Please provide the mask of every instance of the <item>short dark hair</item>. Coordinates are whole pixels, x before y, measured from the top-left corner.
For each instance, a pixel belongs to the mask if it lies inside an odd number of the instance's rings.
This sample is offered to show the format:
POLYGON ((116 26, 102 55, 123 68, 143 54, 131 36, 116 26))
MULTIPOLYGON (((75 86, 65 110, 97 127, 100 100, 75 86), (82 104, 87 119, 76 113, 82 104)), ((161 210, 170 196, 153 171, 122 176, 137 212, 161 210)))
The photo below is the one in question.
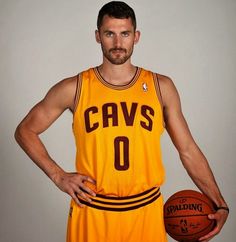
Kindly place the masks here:
POLYGON ((111 1, 106 4, 100 9, 97 20, 97 26, 98 30, 99 30, 102 24, 103 18, 106 14, 107 15, 110 17, 119 18, 117 19, 131 18, 132 23, 134 27, 134 30, 136 30, 136 18, 134 10, 128 5, 124 2, 120 1, 111 1))

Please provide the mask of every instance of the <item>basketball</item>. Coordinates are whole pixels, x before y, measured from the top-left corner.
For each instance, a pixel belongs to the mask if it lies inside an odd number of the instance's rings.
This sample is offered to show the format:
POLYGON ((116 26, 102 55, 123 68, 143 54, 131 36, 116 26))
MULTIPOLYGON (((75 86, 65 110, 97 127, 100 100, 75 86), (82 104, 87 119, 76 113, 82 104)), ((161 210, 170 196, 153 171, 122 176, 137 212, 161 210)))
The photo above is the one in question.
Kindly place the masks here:
POLYGON ((164 206, 164 219, 166 231, 172 238, 178 241, 185 242, 193 242, 198 241, 199 238, 207 234, 213 229, 215 225, 215 221, 208 218, 208 214, 214 213, 215 212, 213 203, 203 194, 197 191, 191 190, 182 190, 172 195, 166 202, 164 206))

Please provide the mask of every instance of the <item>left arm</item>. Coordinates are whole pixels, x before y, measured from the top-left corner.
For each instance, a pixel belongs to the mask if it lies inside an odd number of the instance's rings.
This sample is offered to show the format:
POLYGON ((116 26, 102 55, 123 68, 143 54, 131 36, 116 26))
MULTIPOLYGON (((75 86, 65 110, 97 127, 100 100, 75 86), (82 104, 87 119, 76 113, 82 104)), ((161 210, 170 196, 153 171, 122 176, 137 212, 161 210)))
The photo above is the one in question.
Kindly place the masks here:
MULTIPOLYGON (((220 192, 211 169, 209 165, 207 160, 195 142, 188 127, 187 123, 182 113, 180 99, 177 91, 172 81, 167 77, 161 76, 159 77, 163 100, 163 108, 164 118, 166 126, 167 131, 171 138, 173 143, 178 151, 181 160, 186 170, 193 181, 200 190, 205 194, 215 203, 217 207, 228 207, 223 197, 220 192)), ((207 241, 220 232, 227 218, 228 214, 227 210, 219 210, 214 214, 209 215, 209 219, 215 219, 217 223, 216 228, 207 235, 201 238, 201 241, 207 241)))

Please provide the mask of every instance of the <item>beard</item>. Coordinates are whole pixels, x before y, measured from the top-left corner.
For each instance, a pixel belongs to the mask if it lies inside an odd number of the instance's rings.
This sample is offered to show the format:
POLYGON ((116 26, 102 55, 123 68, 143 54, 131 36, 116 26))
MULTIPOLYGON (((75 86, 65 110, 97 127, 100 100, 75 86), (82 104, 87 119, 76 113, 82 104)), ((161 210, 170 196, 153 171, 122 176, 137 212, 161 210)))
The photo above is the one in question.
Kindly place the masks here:
POLYGON ((119 65, 123 64, 132 56, 133 50, 133 45, 129 50, 122 48, 112 48, 108 50, 101 44, 102 51, 105 58, 111 62, 111 63, 115 65, 119 65))

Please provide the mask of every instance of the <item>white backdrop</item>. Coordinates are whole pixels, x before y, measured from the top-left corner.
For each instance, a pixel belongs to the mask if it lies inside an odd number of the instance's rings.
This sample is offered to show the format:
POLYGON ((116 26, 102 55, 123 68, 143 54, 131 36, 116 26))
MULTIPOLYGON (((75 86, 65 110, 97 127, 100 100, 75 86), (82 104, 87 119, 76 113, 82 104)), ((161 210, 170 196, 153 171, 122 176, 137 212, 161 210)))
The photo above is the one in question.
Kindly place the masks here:
MULTIPOLYGON (((69 197, 57 189, 54 185, 30 160, 15 143, 13 136, 16 126, 34 104, 41 99, 52 85, 66 77, 74 75, 83 70, 101 63, 101 51, 94 38, 97 14, 100 8, 107 1, 83 0, 40 0, 0 0, 0 93, 1 97, 0 108, 1 113, 0 138, 0 242, 61 242, 65 241, 69 197)), ((180 93, 184 113, 194 137, 209 161, 225 199, 228 201, 231 211, 230 217, 221 234, 212 241, 235 242, 234 232, 236 224, 236 206, 234 200, 236 196, 235 183, 236 179, 235 148, 236 123, 235 106, 236 46, 236 0, 146 0, 127 1, 136 11, 139 29, 142 33, 140 42, 135 48, 133 63, 166 75, 172 78, 180 93)), ((42 137, 52 157, 66 170, 74 172, 74 155, 75 149, 71 126, 72 119, 70 112, 65 112, 62 116, 42 137)), ((162 189, 166 199, 175 191, 188 188, 196 189, 182 166, 177 153, 166 132, 162 140, 164 162, 166 169, 166 182, 162 189)))

